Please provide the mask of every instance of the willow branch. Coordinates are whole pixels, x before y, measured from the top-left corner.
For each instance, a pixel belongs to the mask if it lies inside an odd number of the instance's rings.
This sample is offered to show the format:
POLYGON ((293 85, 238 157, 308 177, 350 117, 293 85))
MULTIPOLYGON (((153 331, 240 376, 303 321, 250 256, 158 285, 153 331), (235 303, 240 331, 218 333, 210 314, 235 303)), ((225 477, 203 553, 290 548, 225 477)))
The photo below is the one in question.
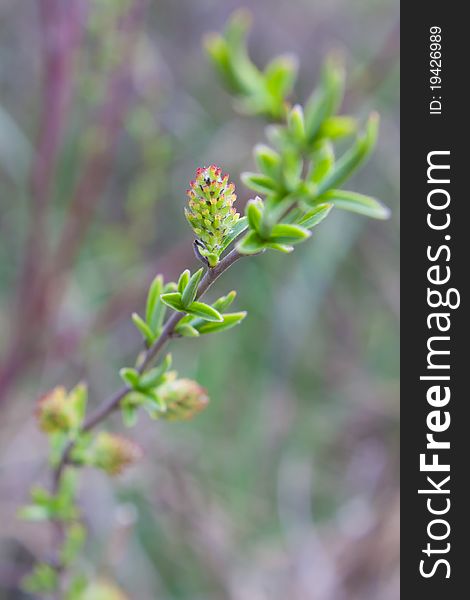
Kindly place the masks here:
MULTIPOLYGON (((145 353, 144 358, 138 369, 139 373, 143 373, 166 345, 174 333, 176 326, 183 317, 185 313, 175 312, 166 322, 159 337, 148 349, 145 353)), ((119 407, 121 401, 132 389, 128 386, 124 386, 118 390, 109 398, 102 403, 97 408, 85 421, 82 428, 82 432, 87 432, 93 429, 103 421, 119 407)), ((202 297, 217 279, 233 264, 241 257, 237 250, 233 249, 230 253, 225 256, 214 268, 209 268, 205 273, 199 284, 197 294, 197 298, 202 297)), ((64 469, 68 462, 74 446, 73 440, 65 448, 63 452, 59 463, 54 472, 53 481, 53 486, 54 492, 57 492, 64 469)))

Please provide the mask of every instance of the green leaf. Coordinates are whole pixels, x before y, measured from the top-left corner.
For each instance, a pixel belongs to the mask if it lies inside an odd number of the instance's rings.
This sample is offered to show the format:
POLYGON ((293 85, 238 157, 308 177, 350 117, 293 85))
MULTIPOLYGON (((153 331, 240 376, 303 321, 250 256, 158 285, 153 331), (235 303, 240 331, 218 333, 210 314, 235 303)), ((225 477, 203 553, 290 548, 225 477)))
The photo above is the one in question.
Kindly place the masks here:
POLYGON ((202 318, 208 321, 222 322, 222 317, 218 311, 212 307, 204 303, 200 302, 193 302, 187 309, 188 313, 202 318))
POLYGON ((319 195, 334 187, 344 182, 366 159, 370 154, 375 144, 377 138, 379 117, 377 113, 373 113, 369 118, 365 131, 357 140, 353 147, 342 156, 336 163, 332 171, 319 183, 318 190, 319 195))
POLYGON ((173 282, 168 282, 168 283, 164 285, 163 292, 163 293, 167 293, 174 292, 178 291, 178 288, 177 283, 173 282))
POLYGON ((298 68, 298 61, 294 55, 283 55, 275 58, 268 64, 264 72, 264 80, 267 91, 276 98, 283 100, 291 91, 295 82, 298 68))
POLYGON ((193 274, 190 278, 185 287, 181 297, 181 301, 184 307, 187 307, 195 300, 198 288, 199 283, 203 274, 204 269, 201 268, 193 274))
POLYGON ((236 291, 233 290, 230 292, 225 296, 223 296, 216 300, 213 304, 213 308, 214 308, 220 312, 222 312, 230 306, 233 302, 236 296, 236 291))
POLYGON ((244 9, 239 9, 234 12, 230 18, 224 33, 224 37, 228 46, 232 72, 238 84, 240 92, 248 94, 253 93, 261 88, 262 80, 261 73, 252 62, 247 53, 247 35, 251 27, 251 16, 250 12, 244 9))
POLYGON ((157 389, 149 390, 148 391, 147 401, 144 405, 144 409, 145 408, 151 417, 155 418, 155 410, 159 413, 166 412, 167 408, 165 403, 163 399, 159 395, 157 389))
POLYGON ((188 283, 190 278, 190 272, 187 268, 186 270, 182 272, 180 276, 177 284, 178 288, 177 288, 179 293, 182 294, 188 283))
POLYGON ((328 118, 324 121, 320 128, 319 137, 322 137, 332 139, 336 139, 346 137, 351 135, 357 131, 357 121, 355 118, 347 116, 336 116, 328 118))
POLYGON ((305 125, 303 111, 302 107, 297 103, 291 110, 288 114, 288 128, 292 136, 297 143, 302 143, 305 138, 305 125))
POLYGON ((138 418, 138 411, 137 407, 129 403, 123 402, 121 405, 121 413, 124 425, 127 427, 133 427, 136 425, 138 418))
POLYGON ((246 208, 246 215, 248 220, 249 226, 253 231, 259 232, 262 219, 262 213, 261 206, 262 208, 262 203, 261 199, 257 197, 256 199, 252 199, 247 203, 246 208))
POLYGON ((147 324, 137 313, 133 313, 131 317, 132 321, 143 337, 149 345, 152 344, 155 338, 155 335, 147 324))
POLYGON ((237 246, 238 251, 242 254, 246 254, 247 255, 259 253, 267 249, 271 249, 285 253, 289 253, 293 251, 293 246, 283 243, 276 239, 271 239, 267 241, 263 240, 254 232, 250 231, 237 246))
POLYGON ((76 428, 80 427, 85 417, 88 394, 87 388, 86 384, 80 383, 71 390, 68 395, 68 401, 73 409, 74 414, 75 418, 75 426, 76 428))
POLYGON ((264 250, 266 246, 264 240, 262 240, 256 232, 250 231, 237 245, 237 250, 242 254, 249 255, 258 253, 264 250))
POLYGON ((54 568, 47 564, 43 563, 39 563, 34 568, 32 573, 23 578, 22 583, 22 588, 26 591, 34 594, 38 593, 42 594, 46 594, 56 591, 58 584, 58 573, 54 568))
POLYGON ((235 313, 227 313, 223 315, 223 321, 219 323, 213 322, 206 322, 200 325, 198 329, 201 334, 206 334, 213 333, 229 329, 235 326, 241 322, 246 316, 246 311, 242 311, 235 313))
POLYGON ((320 204, 316 206, 300 217, 296 222, 299 225, 307 229, 310 229, 317 225, 324 219, 327 217, 334 204, 320 204))
POLYGON ((88 585, 88 581, 87 577, 81 574, 79 574, 71 578, 70 583, 66 592, 65 600, 84 600, 84 593, 88 585))
POLYGON ((172 362, 172 358, 171 354, 167 354, 165 358, 160 365, 151 369, 143 374, 140 378, 139 387, 145 390, 155 387, 159 384, 162 377, 168 370, 171 366, 172 362))
POLYGON ((140 375, 136 369, 132 368, 120 368, 119 374, 121 378, 129 387, 134 388, 138 387, 140 375))
POLYGON ((29 521, 37 522, 47 520, 50 518, 50 510, 46 506, 42 506, 35 504, 27 505, 19 508, 17 512, 18 518, 29 521))
POLYGON ((126 406, 134 407, 134 408, 138 407, 144 403, 146 399, 145 393, 138 391, 131 391, 124 397, 120 404, 121 407, 126 406))
POLYGON ((281 252, 285 254, 289 254, 290 253, 294 250, 293 246, 285 244, 268 242, 267 244, 266 242, 266 248, 267 248, 281 252))
POLYGON ((76 513, 74 502, 77 485, 77 472, 71 468, 67 468, 63 473, 61 479, 57 495, 55 496, 56 504, 57 516, 65 519, 69 518, 76 513))
POLYGON ((198 337, 199 333, 197 329, 196 329, 192 326, 189 324, 182 323, 184 324, 179 323, 175 328, 175 332, 180 335, 184 337, 198 337))
POLYGON ((279 154, 268 146, 263 144, 257 144, 254 149, 254 155, 256 163, 260 171, 265 175, 275 180, 279 177, 279 171, 281 162, 281 158, 279 154))
POLYGON ((146 321, 153 332, 157 328, 156 317, 156 309, 160 301, 160 296, 163 291, 163 278, 161 275, 157 275, 151 283, 147 297, 146 308, 146 321))
POLYGON ((286 149, 283 154, 282 159, 282 170, 283 178, 286 188, 291 192, 295 191, 300 182, 303 168, 303 161, 302 157, 298 151, 294 149, 286 149))
POLYGON ((319 148, 313 153, 312 160, 312 167, 308 178, 312 183, 317 184, 329 174, 334 166, 335 158, 333 145, 329 140, 325 140, 320 143, 319 148))
POLYGON ((69 565, 74 561, 84 544, 86 539, 86 529, 79 523, 74 523, 66 528, 65 540, 60 552, 62 564, 69 565))
POLYGON ((268 139, 277 149, 283 152, 286 148, 290 146, 292 142, 288 131, 286 127, 278 125, 270 125, 266 127, 265 133, 268 139))
POLYGON ((212 61, 214 66, 223 80, 226 86, 233 92, 240 92, 239 83, 234 75, 231 63, 231 59, 227 43, 219 34, 211 33, 204 36, 204 45, 208 55, 212 61))
POLYGON ((61 459, 63 451, 70 440, 68 433, 61 432, 57 432, 49 435, 49 444, 50 446, 49 461, 52 467, 57 467, 61 459))
POLYGON ((269 243, 282 244, 292 244, 299 243, 311 236, 311 232, 307 229, 298 225, 290 224, 277 224, 272 229, 271 235, 269 239, 269 243))
POLYGON ((256 173, 244 172, 241 176, 242 182, 249 188, 257 192, 264 194, 272 193, 277 190, 277 185, 275 181, 271 178, 265 175, 256 173))
POLYGON ((186 310, 182 302, 181 297, 181 293, 177 292, 170 293, 162 294, 160 298, 163 303, 171 308, 176 311, 183 312, 186 310))
POLYGON ((359 193, 343 190, 332 190, 322 195, 321 200, 325 201, 334 205, 335 207, 353 212, 376 219, 387 219, 390 215, 390 210, 374 198, 359 193))
POLYGON ((307 138, 311 141, 315 140, 322 125, 327 118, 334 114, 341 103, 344 91, 345 72, 342 64, 337 57, 331 57, 327 59, 323 68, 320 84, 311 96, 306 105, 305 110, 305 126, 307 138))
POLYGON ((52 496, 49 492, 40 486, 34 486, 30 492, 31 498, 35 504, 46 507, 50 504, 52 496))
POLYGON ((221 246, 220 250, 220 254, 222 254, 234 240, 246 230, 248 226, 248 222, 246 217, 241 217, 234 226, 230 233, 226 236, 221 246))

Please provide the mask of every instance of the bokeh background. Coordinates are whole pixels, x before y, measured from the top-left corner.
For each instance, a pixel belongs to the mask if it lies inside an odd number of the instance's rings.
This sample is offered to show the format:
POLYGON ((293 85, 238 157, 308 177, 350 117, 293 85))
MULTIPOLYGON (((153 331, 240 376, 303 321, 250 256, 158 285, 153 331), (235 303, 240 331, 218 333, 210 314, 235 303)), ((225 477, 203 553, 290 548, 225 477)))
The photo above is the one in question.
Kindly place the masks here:
MULTIPOLYGON (((211 408, 188 424, 156 423, 143 419, 132 433, 147 454, 142 464, 112 482, 97 472, 84 472, 80 499, 90 536, 79 568, 119 586, 125 598, 145 600, 396 600, 398 593, 398 94, 398 3, 392 0, 262 0, 255 4, 250 50, 260 66, 282 51, 300 56, 299 100, 309 95, 323 58, 331 49, 342 49, 349 72, 345 110, 363 115, 376 108, 383 118, 377 152, 349 187, 378 197, 393 209, 391 220, 377 223, 337 210, 290 256, 271 254, 237 263, 220 281, 214 293, 238 290, 236 308, 249 310, 248 320, 231 332, 173 343, 172 352, 180 374, 198 379, 210 391, 211 408)), ((203 54, 201 40, 205 31, 220 30, 240 1, 172 0, 2 0, 0 12, 0 599, 25 598, 17 583, 51 541, 47 526, 19 522, 14 515, 33 481, 48 484, 45 437, 36 431, 33 412, 37 397, 59 382, 70 387, 83 378, 89 382, 92 404, 104 399, 119 385, 118 368, 131 362, 140 340, 129 319, 132 310, 142 311, 146 289, 157 271, 174 279, 185 266, 195 267, 190 232, 182 214, 187 184, 197 166, 216 162, 239 184, 239 172, 253 167, 251 148, 264 138, 262 120, 238 116, 203 54)), ((241 207, 250 193, 238 185, 241 207)), ((112 426, 122 429, 118 416, 112 426)))

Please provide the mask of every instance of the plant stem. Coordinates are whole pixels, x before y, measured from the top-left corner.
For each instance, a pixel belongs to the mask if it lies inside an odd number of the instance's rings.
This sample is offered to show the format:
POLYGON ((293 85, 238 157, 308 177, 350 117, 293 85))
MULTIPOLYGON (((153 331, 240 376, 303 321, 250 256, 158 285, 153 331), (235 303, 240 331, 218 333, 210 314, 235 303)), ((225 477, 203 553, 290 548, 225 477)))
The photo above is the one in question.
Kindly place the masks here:
MULTIPOLYGON (((138 369, 139 373, 143 373, 150 365, 170 339, 178 322, 183 318, 184 313, 174 312, 166 322, 159 337, 145 353, 144 358, 138 369)), ((87 432, 93 429, 104 420, 119 407, 121 401, 130 390, 129 386, 124 386, 101 404, 97 408, 85 421, 82 427, 82 432, 87 432)), ((208 268, 199 284, 196 297, 200 298, 227 269, 242 256, 234 248, 213 268, 208 268)), ((74 441, 70 441, 64 449, 59 462, 53 473, 53 494, 57 493, 64 470, 69 461, 71 453, 75 445, 74 441)), ((58 538, 63 538, 63 524, 59 522, 54 522, 58 538)), ((60 565, 58 561, 56 569, 60 570, 60 565)))

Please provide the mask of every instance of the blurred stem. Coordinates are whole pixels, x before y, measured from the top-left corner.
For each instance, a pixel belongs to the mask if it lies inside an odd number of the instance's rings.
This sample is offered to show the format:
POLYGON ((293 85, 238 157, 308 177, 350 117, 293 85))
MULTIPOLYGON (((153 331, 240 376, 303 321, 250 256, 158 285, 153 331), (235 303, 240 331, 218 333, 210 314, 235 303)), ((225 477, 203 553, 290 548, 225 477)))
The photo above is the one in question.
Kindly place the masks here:
MULTIPOLYGON (((45 75, 43 109, 35 158, 31 171, 31 222, 18 289, 17 314, 11 341, 0 366, 0 404, 6 399, 9 388, 33 364, 40 359, 45 337, 53 327, 52 321, 65 291, 68 275, 74 265, 102 194, 110 171, 122 125, 134 94, 131 59, 121 61, 110 77, 105 99, 97 114, 93 127, 100 135, 103 145, 87 154, 82 173, 75 188, 55 252, 48 247, 46 226, 55 166, 66 122, 73 84, 73 59, 83 33, 80 18, 82 3, 76 0, 65 3, 60 0, 40 0, 40 12, 43 34, 45 75)), ((133 0, 119 26, 119 31, 126 41, 123 53, 127 57, 133 56, 140 26, 144 19, 146 0, 133 0)))
POLYGON ((10 342, 0 367, 0 403, 4 400, 10 387, 36 357, 47 311, 47 299, 45 295, 45 280, 47 256, 50 250, 47 243, 48 238, 46 228, 55 168, 63 136, 72 97, 74 72, 73 63, 81 38, 80 2, 72 0, 66 5, 59 0, 39 0, 38 11, 41 30, 41 57, 43 73, 42 102, 37 143, 30 174, 31 214, 22 265, 19 276, 16 306, 16 317, 10 342))
MULTIPOLYGON (((177 324, 183 317, 185 313, 175 312, 167 320, 158 339, 146 351, 142 362, 138 368, 139 373, 145 372, 171 338, 177 324)), ((95 411, 85 421, 82 428, 82 432, 88 432, 104 421, 108 416, 118 409, 121 401, 131 389, 127 386, 123 386, 108 399, 99 405, 95 411)), ((198 287, 197 298, 202 297, 217 279, 242 256, 235 248, 220 261, 216 267, 207 269, 198 287)), ((60 461, 53 474, 53 493, 57 494, 65 468, 69 462, 71 453, 75 445, 72 440, 63 450, 60 461)), ((64 535, 64 526, 62 522, 54 521, 53 523, 55 534, 54 544, 57 548, 61 545, 64 535)), ((56 560, 56 569, 60 575, 63 569, 60 560, 56 560)))

